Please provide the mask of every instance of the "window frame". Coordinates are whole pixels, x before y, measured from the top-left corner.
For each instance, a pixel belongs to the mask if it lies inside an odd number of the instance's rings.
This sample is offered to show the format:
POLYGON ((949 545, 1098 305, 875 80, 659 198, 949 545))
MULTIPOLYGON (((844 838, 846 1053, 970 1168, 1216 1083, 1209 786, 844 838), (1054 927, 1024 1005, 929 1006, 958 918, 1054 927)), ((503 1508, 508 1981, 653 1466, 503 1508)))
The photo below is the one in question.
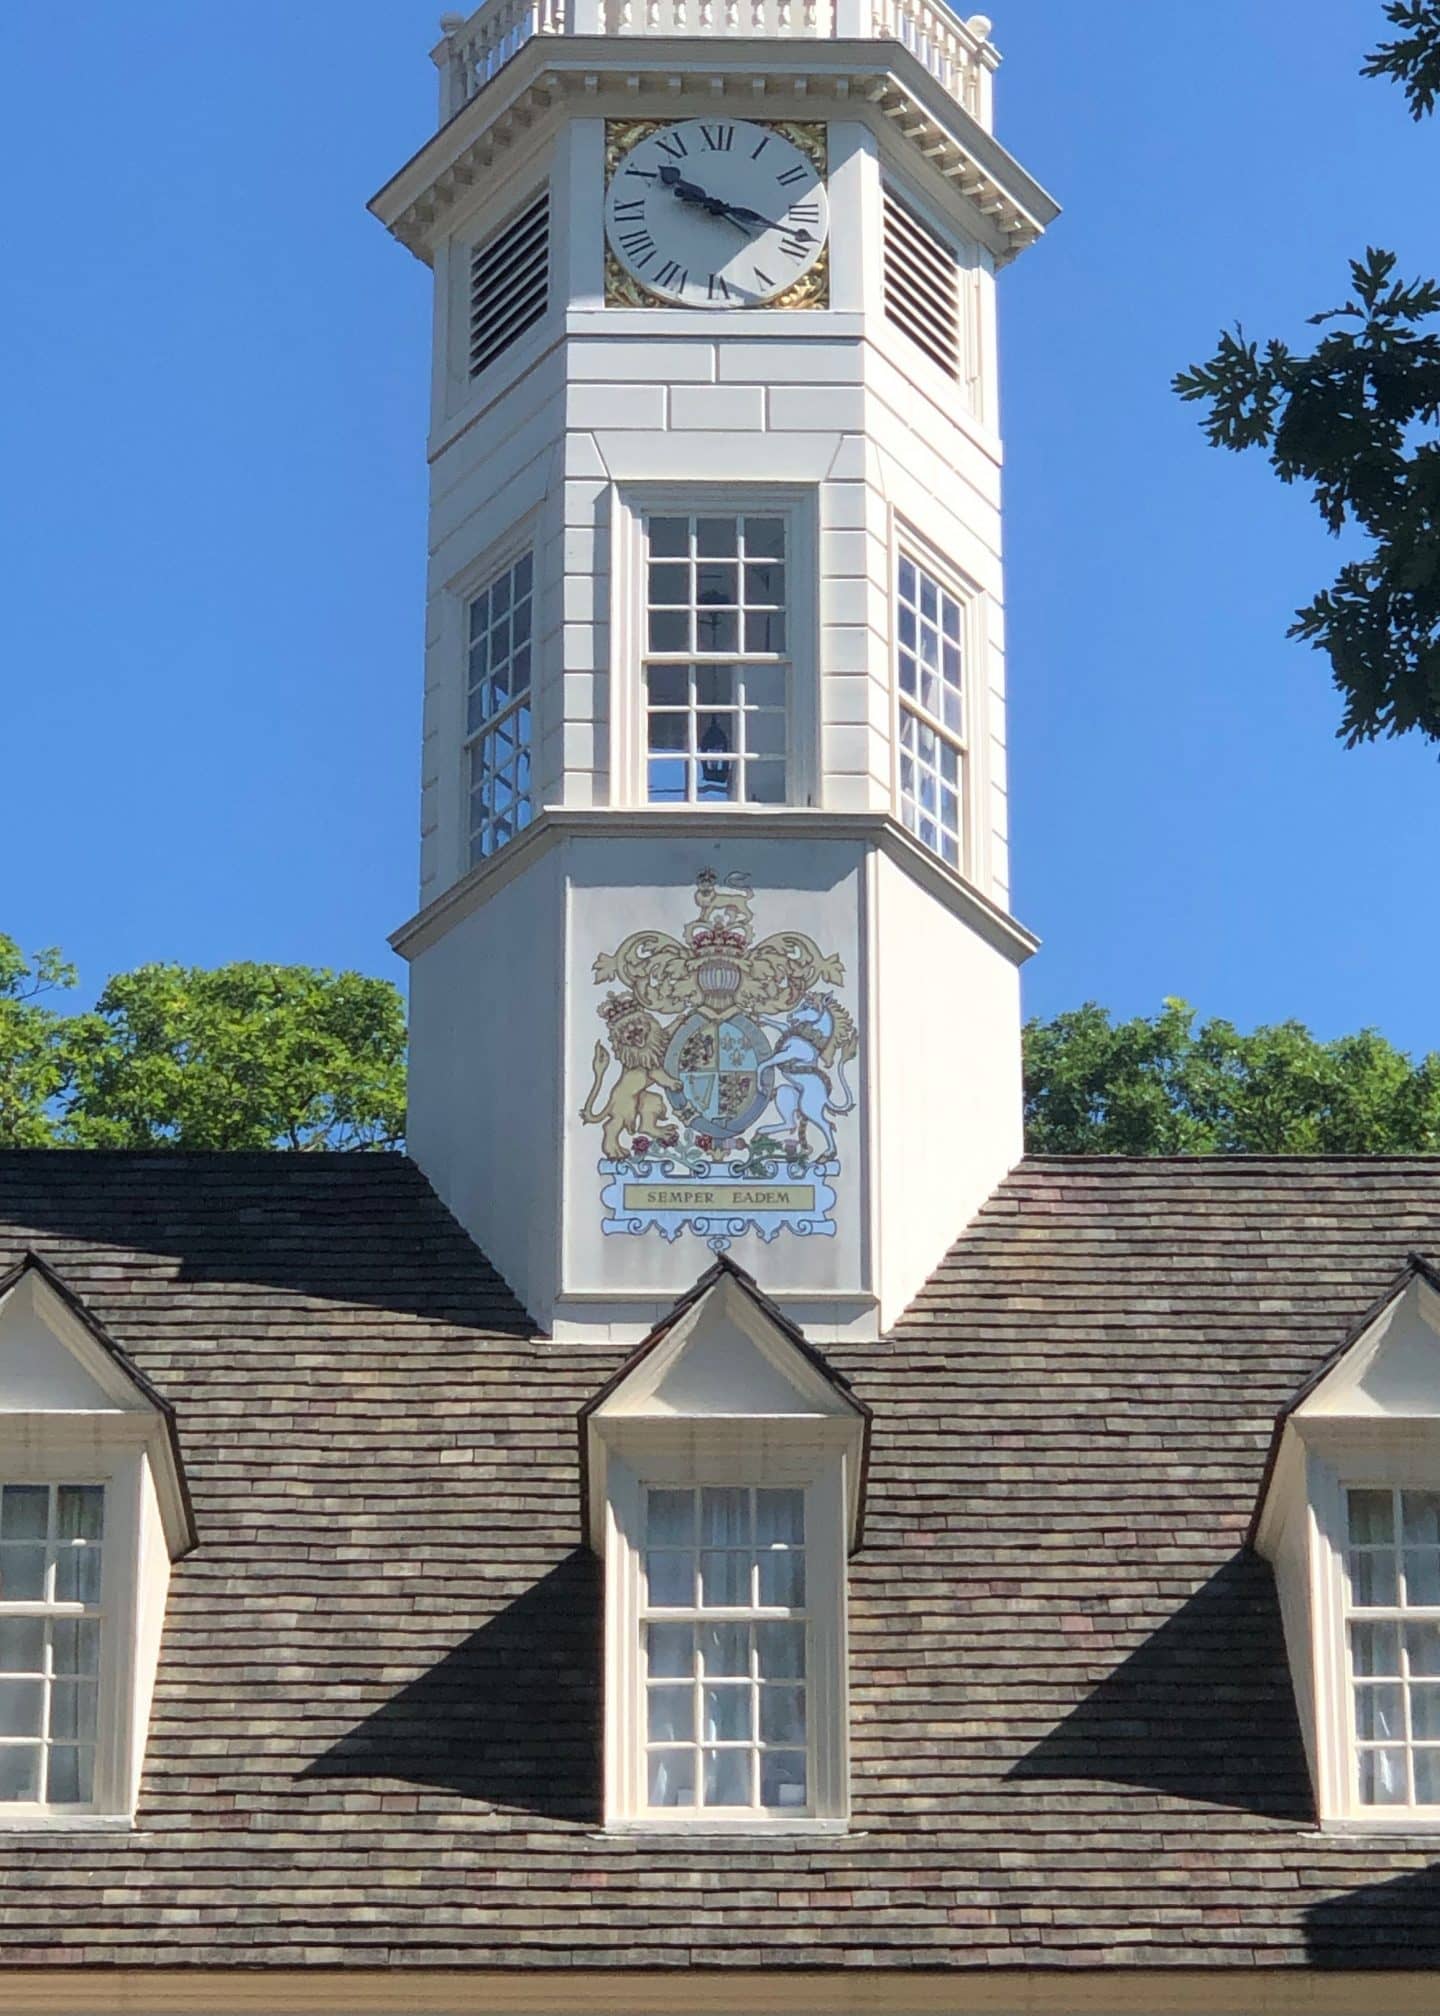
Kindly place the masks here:
POLYGON ((1440 1435, 1416 1436, 1406 1424, 1378 1424, 1379 1433, 1357 1435, 1352 1421, 1343 1442, 1334 1443, 1322 1433, 1322 1447, 1311 1443, 1306 1452, 1306 1508, 1310 1548, 1316 1787, 1320 1821, 1325 1830, 1351 1834, 1440 1834, 1440 1802, 1427 1806, 1364 1804, 1360 1801, 1352 1658, 1349 1636, 1348 1493, 1351 1489, 1440 1490, 1440 1435))
POLYGON ((928 858, 975 887, 988 887, 990 868, 987 819, 981 807, 988 808, 990 781, 988 754, 988 632, 986 598, 980 587, 945 557, 908 522, 896 515, 892 522, 889 561, 888 603, 890 627, 889 670, 891 717, 891 802, 894 819, 928 858), (935 715, 912 704, 902 695, 900 676, 900 569, 906 559, 919 568, 959 605, 963 731, 959 738, 935 715), (907 713, 959 751, 960 780, 960 863, 950 863, 938 849, 930 847, 906 822, 902 789, 902 724, 907 713))
POLYGON ((534 524, 528 522, 500 547, 494 548, 454 586, 452 592, 458 605, 459 825, 461 875, 486 866, 507 850, 537 818, 536 773, 538 730, 536 715, 541 588, 539 543, 534 524), (529 682, 523 694, 514 694, 503 709, 485 719, 473 730, 469 727, 471 612, 475 604, 508 574, 512 574, 528 555, 531 565, 530 599, 531 613, 529 682), (472 852, 476 830, 472 823, 472 753, 487 736, 528 702, 530 715, 528 752, 530 769, 526 817, 501 844, 477 856, 472 852))
MULTIPOLYGON (((613 578, 615 585, 611 649, 611 682, 616 701, 611 720, 611 771, 619 807, 688 816, 761 817, 819 803, 819 674, 818 489, 812 485, 754 483, 623 486, 614 517, 613 578), (652 515, 776 515, 786 519, 787 639, 790 672, 786 703, 786 792, 781 800, 763 803, 711 799, 691 802, 653 801, 648 797, 648 771, 646 518, 652 515)), ((698 651, 685 662, 701 662, 698 651)))
POLYGON ((799 1448, 742 1459, 734 1442, 718 1444, 707 1458, 700 1443, 678 1448, 666 1438, 666 1446, 611 1454, 606 1474, 606 1827, 617 1832, 772 1835, 843 1832, 849 1819, 848 1703, 846 1681, 847 1601, 847 1520, 843 1463, 837 1450, 799 1448), (746 1488, 801 1488, 805 1492, 807 1781, 806 1811, 651 1807, 648 1803, 648 1686, 644 1646, 646 1497, 650 1489, 703 1489, 707 1484, 746 1488))

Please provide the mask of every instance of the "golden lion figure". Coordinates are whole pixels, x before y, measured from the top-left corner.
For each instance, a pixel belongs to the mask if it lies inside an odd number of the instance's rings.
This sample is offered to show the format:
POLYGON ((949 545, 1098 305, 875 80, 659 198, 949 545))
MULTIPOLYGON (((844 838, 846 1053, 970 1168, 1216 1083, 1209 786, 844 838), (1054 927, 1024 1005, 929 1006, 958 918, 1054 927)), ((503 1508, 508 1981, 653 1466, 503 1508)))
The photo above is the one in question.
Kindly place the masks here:
POLYGON ((627 1151, 622 1136, 654 1135, 667 1126, 669 1119, 666 1104, 656 1086, 679 1091, 679 1083, 663 1067, 668 1035, 656 1017, 630 997, 610 996, 600 1011, 610 1028, 610 1047, 598 1040, 593 1053, 593 1085, 579 1116, 584 1123, 602 1126, 602 1154, 607 1160, 621 1160, 627 1151), (597 1105, 611 1061, 611 1052, 622 1067, 603 1105, 597 1105))

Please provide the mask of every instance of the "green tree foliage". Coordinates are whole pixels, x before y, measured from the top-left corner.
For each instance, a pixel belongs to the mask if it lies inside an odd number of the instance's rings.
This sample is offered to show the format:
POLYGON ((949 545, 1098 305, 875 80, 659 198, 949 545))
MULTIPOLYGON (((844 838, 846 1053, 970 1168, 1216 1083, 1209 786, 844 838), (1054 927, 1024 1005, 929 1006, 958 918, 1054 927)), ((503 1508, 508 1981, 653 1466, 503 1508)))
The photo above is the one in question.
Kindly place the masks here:
POLYGON ((0 1145, 218 1149, 365 1148, 395 1145, 403 1136, 405 1024, 402 999, 389 981, 295 966, 235 964, 211 970, 154 964, 111 979, 91 1012, 65 1017, 36 997, 74 984, 74 972, 53 949, 27 959, 13 941, 0 935, 0 1145))
POLYGON ((1030 1021, 1025 1030, 1026 1144, 1033 1153, 1171 1154, 1188 1153, 1395 1153, 1440 1151, 1440 1054, 1415 1062, 1371 1029, 1324 1043, 1293 1020, 1243 1033, 1228 1022, 1214 1019, 1195 1027, 1195 1012, 1182 1001, 1168 999, 1159 1015, 1118 1022, 1094 1002, 1046 1021, 1030 1021))
MULTIPOLYGON (((1411 732, 1440 741, 1440 334, 1426 326, 1440 311, 1440 284, 1398 280, 1394 253, 1373 248, 1351 265, 1351 294, 1341 305, 1309 318, 1327 332, 1306 352, 1274 339, 1261 346, 1240 331, 1222 333, 1215 356, 1175 377, 1179 397, 1206 405, 1204 428, 1210 443, 1235 451, 1262 448, 1282 481, 1307 483, 1327 529, 1359 533, 1364 549, 1297 615, 1289 633, 1326 652, 1344 704, 1340 732, 1347 744, 1411 732)), ((1362 74, 1398 81, 1417 120, 1433 110, 1440 91, 1440 0, 1387 0, 1385 16, 1402 33, 1369 55, 1362 74)))

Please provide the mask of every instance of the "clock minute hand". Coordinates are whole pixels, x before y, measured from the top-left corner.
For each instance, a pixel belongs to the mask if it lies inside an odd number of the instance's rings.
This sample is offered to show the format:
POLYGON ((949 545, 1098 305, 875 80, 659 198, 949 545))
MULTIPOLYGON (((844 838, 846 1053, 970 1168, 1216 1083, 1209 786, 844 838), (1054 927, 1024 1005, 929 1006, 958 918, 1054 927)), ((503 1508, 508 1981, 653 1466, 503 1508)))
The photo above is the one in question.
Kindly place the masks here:
MULTIPOLYGON (((733 221, 748 229, 758 227, 768 230, 782 230, 787 228, 783 223, 768 219, 758 212, 746 206, 727 203, 724 214, 733 221)), ((803 228, 795 230, 791 235, 800 240, 809 241, 810 233, 803 228)))

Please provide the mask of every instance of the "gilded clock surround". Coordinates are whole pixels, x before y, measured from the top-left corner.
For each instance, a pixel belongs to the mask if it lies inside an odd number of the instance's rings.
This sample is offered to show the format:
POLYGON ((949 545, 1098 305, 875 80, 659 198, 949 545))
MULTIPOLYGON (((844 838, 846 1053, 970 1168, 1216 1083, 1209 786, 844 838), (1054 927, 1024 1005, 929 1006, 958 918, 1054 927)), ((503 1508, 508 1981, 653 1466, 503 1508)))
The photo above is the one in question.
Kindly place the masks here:
MULTIPOLYGON (((829 272, 829 239, 809 270, 789 288, 759 306, 770 309, 826 309, 830 303, 829 272)), ((676 304, 650 291, 629 273, 606 243, 605 252, 605 305, 614 306, 675 309, 676 304)), ((656 132, 665 130, 673 120, 606 120, 605 187, 607 194, 618 165, 633 147, 656 132)), ((821 178, 828 180, 828 139, 826 123, 774 120, 749 122, 784 136, 808 158, 821 178)))

